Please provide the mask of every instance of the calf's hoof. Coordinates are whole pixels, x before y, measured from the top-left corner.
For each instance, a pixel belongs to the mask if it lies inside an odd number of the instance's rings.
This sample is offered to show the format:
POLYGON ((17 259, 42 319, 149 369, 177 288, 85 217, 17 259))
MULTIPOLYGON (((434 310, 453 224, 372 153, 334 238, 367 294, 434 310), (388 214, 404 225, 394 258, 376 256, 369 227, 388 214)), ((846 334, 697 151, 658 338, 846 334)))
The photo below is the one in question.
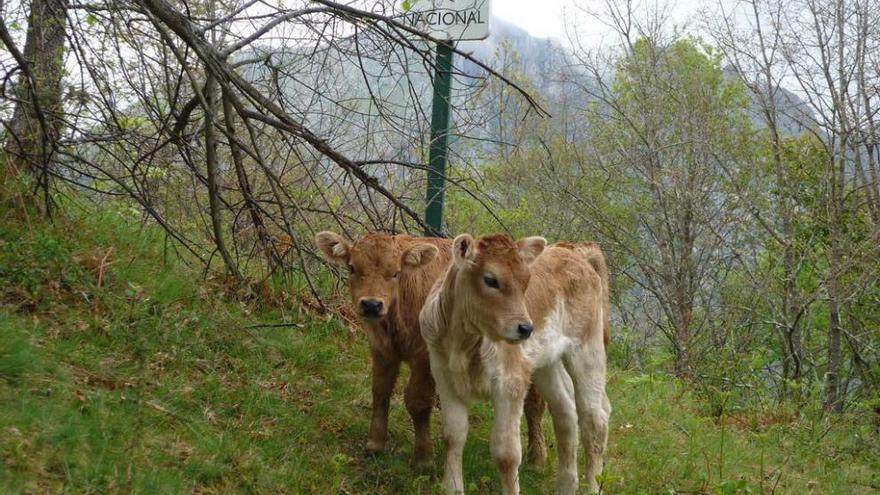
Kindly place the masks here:
POLYGON ((464 495, 464 487, 457 484, 457 483, 446 480, 444 480, 443 485, 445 489, 445 493, 448 495, 464 495))
POLYGON ((433 449, 419 449, 417 448, 414 453, 413 460, 413 464, 416 470, 423 472, 433 469, 434 465, 434 454, 433 449))
POLYGON ((535 445, 530 445, 527 454, 526 462, 529 467, 539 470, 543 470, 546 466, 547 460, 547 451, 546 446, 542 443, 535 445))
POLYGON ((365 450, 367 454, 371 455, 375 455, 381 453, 385 451, 385 442, 378 442, 373 440, 369 440, 366 445, 365 450))
POLYGON ((433 472, 435 466, 433 460, 428 458, 413 458, 413 467, 414 471, 420 474, 428 474, 433 472))
POLYGON ((578 492, 578 479, 576 473, 557 473, 556 494, 559 495, 576 495, 578 492))

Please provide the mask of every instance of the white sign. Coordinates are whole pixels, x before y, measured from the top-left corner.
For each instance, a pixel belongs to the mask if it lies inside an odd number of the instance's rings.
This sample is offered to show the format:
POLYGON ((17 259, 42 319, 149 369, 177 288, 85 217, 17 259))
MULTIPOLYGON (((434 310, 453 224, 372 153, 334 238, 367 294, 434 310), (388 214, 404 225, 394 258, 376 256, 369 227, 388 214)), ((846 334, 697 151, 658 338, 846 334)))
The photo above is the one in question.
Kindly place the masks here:
POLYGON ((455 41, 472 40, 481 40, 489 37, 490 0, 403 0, 402 7, 404 11, 403 18, 404 23, 416 29, 427 33, 436 38, 455 41))

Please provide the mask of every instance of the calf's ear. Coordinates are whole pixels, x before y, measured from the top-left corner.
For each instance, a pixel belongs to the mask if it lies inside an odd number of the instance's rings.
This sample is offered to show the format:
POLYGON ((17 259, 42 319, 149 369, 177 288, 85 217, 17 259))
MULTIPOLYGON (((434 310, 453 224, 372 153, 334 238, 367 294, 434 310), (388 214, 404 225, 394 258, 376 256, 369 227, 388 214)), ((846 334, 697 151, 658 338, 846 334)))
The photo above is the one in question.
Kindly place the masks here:
POLYGON ((462 268, 471 265, 477 254, 477 249, 473 237, 468 234, 461 234, 454 239, 453 244, 453 261, 456 267, 462 268))
POLYGON ((350 243, 341 236, 333 232, 327 231, 322 231, 317 234, 315 238, 315 242, 326 258, 332 263, 338 265, 344 265, 348 264, 350 257, 350 243))
POLYGON ((406 268, 417 268, 426 265, 436 258, 439 251, 437 247, 431 244, 425 243, 416 244, 405 251, 402 256, 402 265, 406 268))
POLYGON ((517 247, 520 255, 527 264, 531 263, 542 253, 546 246, 546 240, 542 237, 536 236, 522 239, 517 242, 517 247))

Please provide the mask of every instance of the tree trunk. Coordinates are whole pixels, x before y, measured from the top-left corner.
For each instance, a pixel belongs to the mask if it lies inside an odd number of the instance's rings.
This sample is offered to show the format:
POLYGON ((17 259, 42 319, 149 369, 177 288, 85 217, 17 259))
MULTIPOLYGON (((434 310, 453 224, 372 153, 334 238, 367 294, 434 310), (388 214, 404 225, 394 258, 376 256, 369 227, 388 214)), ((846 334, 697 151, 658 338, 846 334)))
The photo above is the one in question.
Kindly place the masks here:
POLYGON ((845 14, 843 0, 838 0, 836 7, 837 39, 837 75, 836 102, 837 119, 835 131, 837 135, 836 155, 829 164, 831 184, 830 199, 830 248, 827 288, 829 300, 829 332, 827 350, 828 361, 825 379, 825 407, 830 410, 841 411, 843 403, 840 390, 841 344, 841 302, 843 298, 841 293, 842 261, 841 223, 843 215, 845 195, 847 152, 850 139, 850 128, 847 113, 847 87, 846 68, 844 64, 844 32, 845 14))
POLYGON ((839 388, 840 379, 839 375, 841 363, 841 328, 839 282, 840 259, 839 246, 839 232, 832 218, 831 249, 828 285, 829 305, 829 317, 830 321, 827 351, 828 366, 825 376, 825 405, 826 409, 838 411, 842 410, 842 400, 839 388))
POLYGON ((681 379, 688 379, 692 377, 691 362, 691 341, 689 315, 684 313, 685 309, 681 309, 682 313, 679 316, 682 321, 678 322, 675 332, 677 343, 677 356, 675 356, 674 370, 677 377, 681 379))
POLYGON ((267 256, 270 272, 283 262, 276 248, 270 241, 265 224, 260 213, 259 207, 252 194, 250 183, 244 166, 242 153, 236 140, 236 134, 234 122, 234 109, 229 95, 225 90, 222 95, 224 119, 231 155, 236 172, 240 190, 254 227, 261 250, 267 256))
POLYGON ((206 100, 205 117, 205 147, 210 214, 215 245, 229 271, 239 283, 243 279, 226 246, 222 230, 222 224, 220 216, 220 202, 217 178, 218 173, 216 131, 214 125, 217 106, 217 93, 216 82, 213 76, 209 75, 206 82, 204 95, 206 100))
POLYGON ((0 178, 5 186, 8 181, 22 174, 29 174, 35 181, 35 190, 43 190, 46 210, 50 214, 49 184, 50 180, 50 167, 57 144, 62 121, 62 82, 67 0, 32 0, 23 56, 13 45, 4 26, 3 31, 3 42, 20 64, 20 74, 16 91, 17 102, 9 126, 10 133, 4 146, 7 157, 6 164, 0 172, 0 178))
POLYGON ((846 176, 846 136, 844 127, 842 123, 840 131, 844 137, 837 149, 838 155, 833 163, 831 169, 830 222, 830 248, 827 287, 829 302, 829 332, 827 348, 828 366, 825 377, 825 407, 830 410, 842 411, 843 402, 840 390, 841 344, 841 336, 842 332, 840 311, 843 298, 841 293, 842 261, 841 223, 843 214, 844 202, 844 188, 846 176))

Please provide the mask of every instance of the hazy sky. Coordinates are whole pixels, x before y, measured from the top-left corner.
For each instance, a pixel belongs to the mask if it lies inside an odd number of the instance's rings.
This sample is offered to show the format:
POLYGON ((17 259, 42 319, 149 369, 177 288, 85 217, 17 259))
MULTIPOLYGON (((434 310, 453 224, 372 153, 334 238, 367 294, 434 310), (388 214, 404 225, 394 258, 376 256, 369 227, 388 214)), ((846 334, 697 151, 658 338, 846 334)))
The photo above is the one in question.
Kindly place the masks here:
POLYGON ((562 13, 567 12, 570 16, 575 14, 575 0, 492 0, 492 10, 494 15, 513 23, 525 29, 532 35, 538 37, 550 37, 565 38, 565 25, 562 13))
MULTIPOLYGON (((584 12, 586 7, 602 12, 604 0, 492 0, 492 13, 496 16, 524 28, 532 35, 538 37, 553 37, 563 40, 567 38, 566 28, 577 30, 582 37, 600 37, 607 28, 584 12)), ((634 3, 636 10, 652 9, 660 5, 671 6, 671 21, 679 25, 693 22, 699 9, 709 6, 717 5, 718 0, 636 0, 634 3)))

